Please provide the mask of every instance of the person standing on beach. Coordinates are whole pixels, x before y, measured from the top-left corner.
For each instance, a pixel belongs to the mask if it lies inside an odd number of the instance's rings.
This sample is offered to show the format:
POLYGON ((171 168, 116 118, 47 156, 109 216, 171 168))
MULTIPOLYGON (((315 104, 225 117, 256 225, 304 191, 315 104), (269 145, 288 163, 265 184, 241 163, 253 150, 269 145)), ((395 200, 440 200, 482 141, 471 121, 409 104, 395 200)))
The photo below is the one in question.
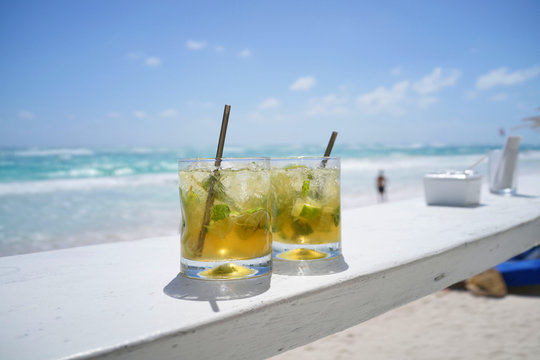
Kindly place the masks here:
POLYGON ((377 189, 379 196, 379 202, 383 202, 386 201, 386 193, 385 195, 386 185, 387 179, 386 179, 382 170, 380 170, 377 179, 376 178, 377 189))

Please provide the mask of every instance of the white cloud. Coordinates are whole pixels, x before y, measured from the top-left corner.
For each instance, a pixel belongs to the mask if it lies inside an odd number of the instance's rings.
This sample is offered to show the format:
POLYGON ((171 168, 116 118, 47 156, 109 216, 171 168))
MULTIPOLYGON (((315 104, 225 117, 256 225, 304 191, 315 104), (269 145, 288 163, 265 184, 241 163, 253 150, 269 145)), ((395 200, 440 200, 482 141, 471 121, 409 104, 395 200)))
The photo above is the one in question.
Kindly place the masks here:
POLYGON ((145 118, 147 115, 144 111, 138 110, 132 113, 134 117, 139 118, 145 118))
POLYGON ((402 66, 397 66, 392 69, 391 74, 395 76, 398 76, 402 74, 403 70, 402 66))
POLYGON ((287 121, 292 121, 289 116, 285 116, 282 114, 274 112, 262 112, 255 111, 246 114, 246 120, 252 123, 261 124, 274 124, 281 123, 287 121))
MULTIPOLYGON (((394 83, 391 87, 380 86, 372 91, 360 95, 355 98, 355 102, 358 110, 365 114, 386 114, 396 116, 402 115, 414 107, 418 109, 425 109, 440 101, 436 94, 445 88, 451 87, 455 85, 461 76, 461 71, 456 69, 444 69, 440 67, 435 67, 430 73, 416 81, 403 81, 394 83)), ((392 71, 392 75, 400 75, 402 70, 401 66, 397 66, 392 71)), ((321 106, 313 108, 312 113, 323 112, 321 106)))
POLYGON ((34 113, 28 110, 22 109, 24 110, 20 110, 17 115, 18 118, 24 120, 33 119, 34 117, 34 113))
POLYGON ((219 45, 218 46, 214 46, 216 47, 214 48, 216 52, 220 53, 224 51, 226 49, 223 46, 219 45))
POLYGON ((414 82, 413 88, 417 93, 422 94, 428 94, 435 93, 442 89, 442 88, 454 86, 461 75, 461 71, 454 69, 448 70, 446 71, 439 67, 437 67, 431 73, 415 83, 414 82))
POLYGON ((491 97, 491 101, 495 101, 497 102, 504 101, 508 99, 508 95, 507 95, 503 93, 498 93, 500 94, 495 94, 495 95, 491 97))
POLYGON ((126 55, 127 58, 132 61, 138 63, 151 67, 156 67, 161 66, 162 62, 162 61, 159 57, 153 56, 147 56, 144 52, 140 51, 135 51, 127 54, 126 55))
POLYGON ((271 97, 266 99, 259 105, 259 108, 262 110, 276 109, 275 108, 279 107, 280 103, 276 98, 271 97))
POLYGON ((243 50, 237 54, 239 55, 237 56, 244 57, 249 57, 251 55, 251 51, 249 49, 245 49, 243 50))
POLYGON ((519 84, 531 79, 539 75, 540 73, 540 66, 536 66, 528 69, 517 70, 513 72, 509 72, 509 68, 503 67, 494 70, 484 75, 478 76, 476 84, 476 88, 483 90, 492 88, 496 86, 500 86, 504 85, 506 86, 519 84))
POLYGON ((359 109, 367 113, 387 113, 395 116, 400 115, 405 113, 405 109, 403 107, 403 103, 406 99, 408 89, 410 85, 408 81, 403 81, 393 85, 392 87, 388 89, 384 87, 377 87, 374 91, 360 95, 356 99, 356 103, 359 109))
POLYGON ((348 104, 350 100, 344 96, 338 96, 334 94, 330 94, 323 97, 310 99, 308 103, 308 108, 307 115, 310 116, 333 115, 341 115, 345 114, 349 112, 348 104))
POLYGON ((297 79, 296 79, 294 83, 290 85, 289 89, 292 91, 307 91, 311 89, 315 86, 316 82, 316 80, 314 76, 307 76, 305 77, 301 77, 297 79))
POLYGON ((188 40, 186 43, 186 47, 189 49, 194 50, 199 50, 205 48, 207 45, 207 43, 203 41, 188 40))
POLYGON ((177 110, 172 108, 168 109, 166 109, 161 112, 160 115, 163 117, 169 118, 176 117, 178 114, 177 110))
POLYGON ((112 111, 107 113, 107 117, 111 118, 112 119, 116 119, 121 118, 121 114, 120 113, 115 111, 112 111))
POLYGON ((149 57, 145 60, 144 64, 151 67, 157 67, 161 65, 161 59, 157 57, 149 57))

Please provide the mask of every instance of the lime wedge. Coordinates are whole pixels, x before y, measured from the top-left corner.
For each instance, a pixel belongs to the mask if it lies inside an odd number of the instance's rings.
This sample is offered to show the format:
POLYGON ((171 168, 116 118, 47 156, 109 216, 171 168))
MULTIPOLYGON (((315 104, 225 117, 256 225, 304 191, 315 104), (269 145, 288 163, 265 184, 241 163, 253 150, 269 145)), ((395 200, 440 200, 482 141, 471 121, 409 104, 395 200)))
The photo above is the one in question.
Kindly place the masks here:
POLYGON ((192 187, 190 187, 190 188, 187 192, 183 192, 181 188, 180 191, 180 195, 182 200, 184 204, 188 205, 194 202, 199 200, 199 196, 192 190, 192 187))
POLYGON ((312 206, 314 205, 304 204, 300 213, 299 216, 309 220, 314 220, 321 216, 322 210, 320 207, 312 206))
POLYGON ((257 271, 240 265, 232 263, 228 263, 216 267, 211 269, 205 270, 199 273, 200 276, 211 279, 231 279, 242 278, 253 274, 257 271))
POLYGON ((279 254, 278 257, 287 260, 314 260, 321 259, 327 257, 327 254, 315 250, 303 248, 296 249, 290 250, 289 251, 279 254))

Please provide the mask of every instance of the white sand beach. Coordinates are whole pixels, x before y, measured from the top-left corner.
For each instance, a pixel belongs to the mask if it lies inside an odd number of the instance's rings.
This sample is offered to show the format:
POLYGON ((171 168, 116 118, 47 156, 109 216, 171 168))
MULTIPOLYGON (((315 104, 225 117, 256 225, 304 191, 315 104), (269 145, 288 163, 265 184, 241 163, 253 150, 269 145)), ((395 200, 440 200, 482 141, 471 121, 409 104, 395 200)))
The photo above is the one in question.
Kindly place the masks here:
POLYGON ((500 299, 481 297, 476 297, 465 291, 445 290, 425 297, 379 316, 357 326, 272 358, 274 360, 361 359, 468 359, 472 360, 495 359, 538 359, 540 355, 540 288, 535 288, 534 295, 520 295, 512 294, 500 299))

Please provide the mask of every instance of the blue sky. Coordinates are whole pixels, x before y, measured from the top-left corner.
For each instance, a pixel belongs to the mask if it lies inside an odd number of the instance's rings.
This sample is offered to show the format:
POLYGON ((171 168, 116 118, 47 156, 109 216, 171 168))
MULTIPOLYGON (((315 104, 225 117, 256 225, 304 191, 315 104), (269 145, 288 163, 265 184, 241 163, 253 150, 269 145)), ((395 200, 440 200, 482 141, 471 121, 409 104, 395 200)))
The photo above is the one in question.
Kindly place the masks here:
POLYGON ((340 132, 339 140, 345 143, 406 143, 487 144, 500 142, 498 128, 524 136, 527 143, 540 144, 540 133, 529 129, 512 130, 524 117, 537 115, 540 102, 540 1, 411 1, 407 2, 313 1, 247 1, 243 2, 205 1, 20 1, 0 4, 0 146, 173 146, 214 144, 217 140, 224 103, 232 106, 227 142, 233 144, 324 143, 333 129, 340 132))

